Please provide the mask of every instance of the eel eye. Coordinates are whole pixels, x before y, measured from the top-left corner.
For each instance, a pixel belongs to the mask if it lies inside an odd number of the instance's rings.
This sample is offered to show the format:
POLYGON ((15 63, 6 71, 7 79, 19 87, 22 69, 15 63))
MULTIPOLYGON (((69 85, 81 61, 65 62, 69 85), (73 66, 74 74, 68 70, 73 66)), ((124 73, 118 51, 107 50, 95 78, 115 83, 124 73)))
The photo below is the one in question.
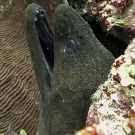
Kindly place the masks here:
POLYGON ((76 47, 76 45, 74 41, 72 40, 67 40, 65 44, 66 48, 66 51, 70 52, 74 51, 74 50, 76 47))

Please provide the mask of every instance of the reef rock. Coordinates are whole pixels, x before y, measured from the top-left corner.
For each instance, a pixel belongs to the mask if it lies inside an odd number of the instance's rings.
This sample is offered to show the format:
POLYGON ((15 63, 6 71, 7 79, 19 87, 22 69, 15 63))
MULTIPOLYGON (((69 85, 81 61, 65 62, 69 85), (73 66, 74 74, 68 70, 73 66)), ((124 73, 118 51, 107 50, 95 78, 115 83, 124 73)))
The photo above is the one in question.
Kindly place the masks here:
POLYGON ((88 1, 82 0, 72 0, 72 2, 70 2, 70 5, 75 7, 78 12, 83 15, 85 14, 85 18, 89 21, 94 20, 100 23, 100 25, 102 28, 102 30, 106 32, 111 34, 127 43, 135 36, 135 16, 134 18, 135 12, 135 1, 133 0, 86 0, 88 1))
POLYGON ((96 92, 91 98, 92 102, 89 109, 86 122, 86 127, 83 129, 77 132, 75 135, 105 135, 119 135, 117 134, 126 135, 131 135, 135 134, 135 40, 134 38, 125 51, 125 54, 116 59, 111 68, 110 72, 108 76, 108 80, 103 84, 99 86, 96 92))

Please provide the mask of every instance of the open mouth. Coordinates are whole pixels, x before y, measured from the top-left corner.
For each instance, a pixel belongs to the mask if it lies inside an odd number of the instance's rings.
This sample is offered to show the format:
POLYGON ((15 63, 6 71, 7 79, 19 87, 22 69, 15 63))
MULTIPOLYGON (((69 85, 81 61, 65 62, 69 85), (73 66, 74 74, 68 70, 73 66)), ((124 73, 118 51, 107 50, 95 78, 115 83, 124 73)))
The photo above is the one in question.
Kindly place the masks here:
POLYGON ((35 21, 35 24, 38 36, 42 50, 46 60, 52 72, 53 69, 54 61, 54 34, 49 25, 45 14, 44 10, 43 10, 40 8, 38 8, 35 21))

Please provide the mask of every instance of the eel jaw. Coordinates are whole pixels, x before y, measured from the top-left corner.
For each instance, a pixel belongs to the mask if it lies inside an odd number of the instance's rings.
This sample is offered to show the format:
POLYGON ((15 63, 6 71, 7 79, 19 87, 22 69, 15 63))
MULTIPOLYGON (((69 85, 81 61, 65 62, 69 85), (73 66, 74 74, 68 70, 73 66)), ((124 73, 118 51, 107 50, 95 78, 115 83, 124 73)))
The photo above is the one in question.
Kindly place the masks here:
POLYGON ((51 70, 52 71, 53 71, 54 61, 54 34, 50 27, 49 22, 48 24, 47 18, 43 9, 39 8, 38 8, 35 21, 35 24, 38 36, 42 50, 46 60, 51 70))

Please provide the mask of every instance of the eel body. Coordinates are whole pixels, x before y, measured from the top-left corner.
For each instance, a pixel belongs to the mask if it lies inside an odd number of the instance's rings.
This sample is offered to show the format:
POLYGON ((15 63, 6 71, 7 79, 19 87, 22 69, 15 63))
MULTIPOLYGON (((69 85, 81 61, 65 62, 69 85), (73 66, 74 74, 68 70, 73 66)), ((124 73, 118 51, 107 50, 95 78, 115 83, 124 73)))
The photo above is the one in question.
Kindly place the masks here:
MULTIPOLYGON (((54 47, 51 48, 51 44, 47 42, 41 45, 41 39, 39 39, 40 32, 38 33, 37 23, 40 19, 38 20, 37 14, 43 9, 36 4, 32 4, 27 7, 25 14, 25 21, 27 38, 30 51, 38 84, 40 91, 41 96, 40 111, 39 126, 38 135, 64 135, 68 133, 72 134, 73 133, 84 126, 90 102, 90 97, 95 91, 99 85, 105 81, 109 72, 111 65, 114 61, 114 58, 109 51, 105 49, 101 43, 97 40, 90 27, 88 23, 73 9, 66 4, 62 4, 58 6, 55 13, 54 22, 54 35, 49 31, 54 40, 54 47), (49 57, 44 53, 43 49, 43 45, 47 48, 50 53, 49 57), (50 62, 53 58, 53 64, 50 62)), ((44 21, 40 24, 44 23, 44 21)))

